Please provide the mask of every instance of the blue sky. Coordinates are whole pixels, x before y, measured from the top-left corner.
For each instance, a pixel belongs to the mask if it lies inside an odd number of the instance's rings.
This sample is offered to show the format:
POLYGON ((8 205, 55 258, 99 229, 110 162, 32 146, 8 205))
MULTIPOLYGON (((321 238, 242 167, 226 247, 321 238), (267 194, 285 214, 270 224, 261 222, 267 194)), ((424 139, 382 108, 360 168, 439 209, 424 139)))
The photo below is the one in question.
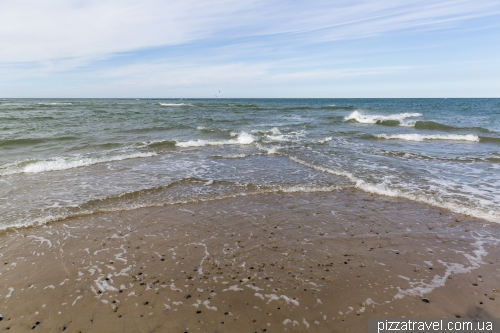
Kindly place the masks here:
POLYGON ((480 97, 500 97, 500 2, 496 0, 467 1, 409 1, 400 2, 381 0, 330 1, 316 0, 303 1, 221 0, 138 0, 17 0, 0 2, 0 97, 219 97, 480 97))

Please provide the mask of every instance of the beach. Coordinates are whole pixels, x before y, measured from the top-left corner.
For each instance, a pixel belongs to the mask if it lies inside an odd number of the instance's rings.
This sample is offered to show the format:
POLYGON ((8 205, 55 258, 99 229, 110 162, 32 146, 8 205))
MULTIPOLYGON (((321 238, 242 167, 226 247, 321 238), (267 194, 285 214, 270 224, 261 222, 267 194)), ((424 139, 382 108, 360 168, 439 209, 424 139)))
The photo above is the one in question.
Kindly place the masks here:
POLYGON ((32 331, 109 332, 366 332, 368 318, 491 318, 499 315, 500 228, 498 224, 410 200, 370 194, 353 188, 330 192, 254 194, 180 204, 87 214, 35 227, 9 229, 0 234, 0 316, 0 330, 18 332, 32 331))
POLYGON ((499 99, 34 99, 0 100, 0 331, 139 332, 367 332, 369 318, 490 318, 499 316, 500 224, 500 154, 499 99))

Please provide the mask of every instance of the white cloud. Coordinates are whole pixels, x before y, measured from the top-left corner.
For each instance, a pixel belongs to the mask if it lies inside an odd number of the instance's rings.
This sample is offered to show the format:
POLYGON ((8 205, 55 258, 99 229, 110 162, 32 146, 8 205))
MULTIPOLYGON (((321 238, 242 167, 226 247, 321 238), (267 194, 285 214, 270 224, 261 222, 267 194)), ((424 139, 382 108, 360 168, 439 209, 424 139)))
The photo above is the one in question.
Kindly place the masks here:
MULTIPOLYGON (((227 0, 14 0, 0 2, 0 93, 11 96, 123 97, 138 96, 187 96, 212 97, 222 89, 222 97, 251 96, 329 96, 333 88, 336 93, 364 95, 390 89, 426 94, 440 93, 429 88, 433 82, 452 82, 447 89, 452 92, 454 85, 449 76, 460 72, 462 92, 475 87, 472 83, 485 78, 478 73, 498 73, 497 61, 491 53, 483 33, 498 37, 498 32, 487 28, 494 24, 500 12, 500 2, 496 0, 409 0, 402 2, 383 0, 314 0, 305 1, 227 0), (474 67, 448 64, 452 60, 462 63, 471 60, 482 62, 474 67), (460 35, 465 31, 471 33, 468 42, 460 35), (473 52, 465 48, 471 41, 476 47, 473 52), (441 35, 429 32, 446 31, 441 35), (470 87, 464 83, 471 79, 470 87)), ((491 83, 499 77, 485 79, 491 83)))
POLYGON ((203 38, 214 32, 209 26, 217 27, 215 22, 237 10, 241 10, 241 6, 236 3, 230 5, 228 1, 218 1, 172 0, 166 1, 154 0, 132 1, 128 0, 88 1, 49 0, 44 1, 18 0, 0 3, 0 62, 36 61, 76 57, 100 57, 111 53, 122 52, 163 45, 173 45, 203 38))
POLYGON ((484 16, 498 14, 500 7, 499 1, 484 0, 480 1, 463 0, 453 1, 407 1, 403 3, 385 0, 341 1, 304 1, 222 0, 144 0, 140 1, 122 0, 46 0, 42 1, 28 0, 0 1, 0 62, 28 62, 60 60, 70 58, 97 59, 119 52, 125 52, 160 46, 175 45, 214 38, 235 38, 243 36, 257 36, 281 34, 281 38, 291 38, 311 42, 362 38, 382 33, 404 29, 447 27, 454 22, 484 16))

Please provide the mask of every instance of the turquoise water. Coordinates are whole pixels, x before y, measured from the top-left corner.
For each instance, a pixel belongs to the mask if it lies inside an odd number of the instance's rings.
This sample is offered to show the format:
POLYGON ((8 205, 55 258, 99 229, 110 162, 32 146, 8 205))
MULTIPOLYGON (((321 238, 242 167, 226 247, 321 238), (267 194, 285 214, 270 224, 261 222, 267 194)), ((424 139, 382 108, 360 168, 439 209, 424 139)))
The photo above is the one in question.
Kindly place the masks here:
POLYGON ((0 228, 32 225, 76 215, 230 196, 269 192, 333 191, 352 186, 374 194, 403 197, 500 223, 500 99, 160 99, 0 99, 0 228))

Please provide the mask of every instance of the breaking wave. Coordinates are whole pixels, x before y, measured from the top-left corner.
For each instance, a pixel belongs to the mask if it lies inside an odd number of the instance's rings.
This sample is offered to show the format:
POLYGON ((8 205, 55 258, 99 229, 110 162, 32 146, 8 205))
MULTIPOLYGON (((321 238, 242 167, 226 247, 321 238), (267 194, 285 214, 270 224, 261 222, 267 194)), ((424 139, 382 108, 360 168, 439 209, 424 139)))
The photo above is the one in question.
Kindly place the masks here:
POLYGON ((247 145, 252 143, 256 140, 253 136, 246 132, 242 132, 238 134, 232 133, 230 134, 237 137, 235 139, 223 140, 201 140, 203 139, 176 142, 176 146, 183 147, 199 147, 215 145, 234 145, 238 144, 243 145, 247 145))
POLYGON ((374 137, 382 139, 393 139, 409 141, 414 141, 419 142, 429 140, 443 140, 460 141, 479 142, 480 138, 476 135, 472 134, 458 135, 460 134, 436 135, 432 135, 410 134, 375 134, 374 137))
POLYGON ((124 154, 97 158, 79 157, 65 158, 61 157, 38 161, 29 160, 16 163, 12 163, 8 165, 0 167, 0 175, 4 176, 6 175, 22 173, 38 173, 52 171, 57 171, 81 167, 102 163, 137 158, 149 157, 157 155, 156 153, 152 152, 136 152, 138 153, 124 154))
POLYGON ((413 121, 405 122, 405 119, 410 118, 419 117, 423 115, 420 113, 404 113, 394 114, 386 116, 382 115, 367 115, 363 114, 358 111, 354 111, 343 119, 346 121, 351 121, 359 123, 368 124, 377 124, 393 126, 398 126, 396 125, 405 126, 412 126, 416 123, 413 121))

